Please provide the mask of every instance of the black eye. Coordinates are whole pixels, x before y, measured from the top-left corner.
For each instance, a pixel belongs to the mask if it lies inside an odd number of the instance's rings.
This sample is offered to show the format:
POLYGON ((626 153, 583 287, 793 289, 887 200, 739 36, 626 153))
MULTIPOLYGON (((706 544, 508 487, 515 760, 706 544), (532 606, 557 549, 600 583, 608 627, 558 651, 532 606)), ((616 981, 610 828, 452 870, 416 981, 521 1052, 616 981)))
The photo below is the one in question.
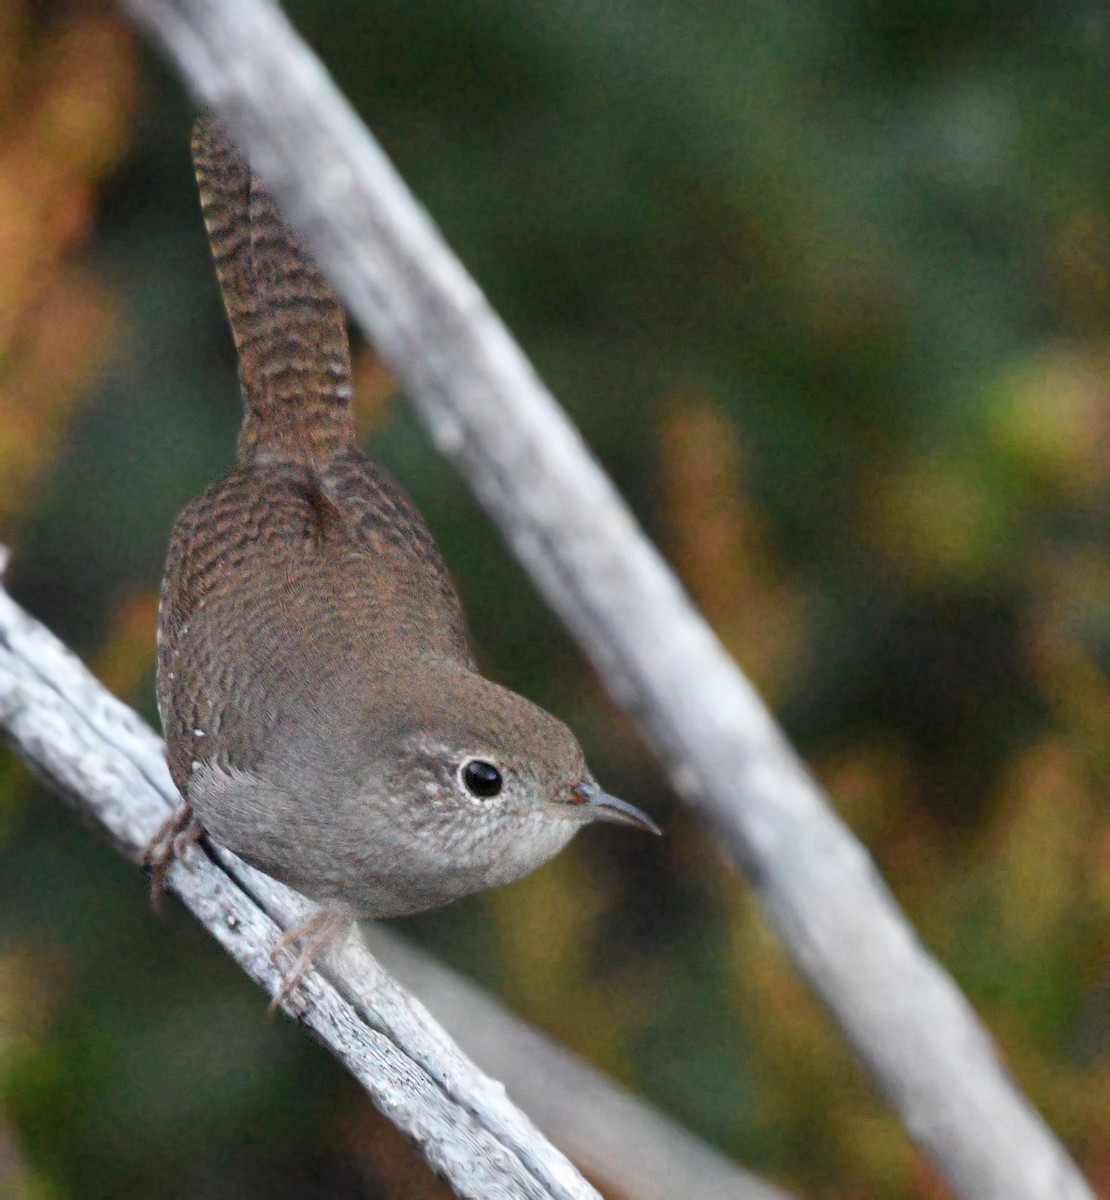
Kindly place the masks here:
POLYGON ((464 785, 476 797, 486 799, 496 796, 501 790, 503 781, 500 771, 491 763, 478 759, 471 759, 463 766, 461 774, 464 785))

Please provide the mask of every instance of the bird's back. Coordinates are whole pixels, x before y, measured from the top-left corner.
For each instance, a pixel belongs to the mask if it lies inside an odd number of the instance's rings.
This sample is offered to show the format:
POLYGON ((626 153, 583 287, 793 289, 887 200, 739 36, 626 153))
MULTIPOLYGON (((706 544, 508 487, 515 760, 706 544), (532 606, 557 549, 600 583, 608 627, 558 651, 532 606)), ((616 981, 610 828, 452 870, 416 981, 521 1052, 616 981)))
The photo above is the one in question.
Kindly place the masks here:
POLYGON ((361 729, 366 708, 388 693, 391 674, 423 655, 473 667, 458 599, 425 521, 397 484, 363 455, 354 442, 346 322, 335 296, 237 152, 214 123, 202 117, 194 137, 194 155, 205 218, 239 355, 245 414, 236 467, 183 511, 171 539, 160 607, 158 697, 174 780, 187 797, 190 774, 203 762, 254 772, 290 737, 309 748, 314 740, 336 753, 336 731, 361 729))

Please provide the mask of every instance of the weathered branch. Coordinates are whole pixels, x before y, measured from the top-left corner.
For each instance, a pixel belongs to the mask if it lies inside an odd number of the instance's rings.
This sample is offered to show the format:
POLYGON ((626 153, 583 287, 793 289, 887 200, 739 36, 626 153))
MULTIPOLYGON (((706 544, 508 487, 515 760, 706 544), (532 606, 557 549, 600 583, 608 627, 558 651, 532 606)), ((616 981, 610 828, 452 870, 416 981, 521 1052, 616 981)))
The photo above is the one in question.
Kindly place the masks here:
MULTIPOLYGON (((461 1197, 485 1200, 597 1200, 597 1194, 509 1101, 503 1088, 479 1072, 421 1007, 386 974, 356 938, 321 972, 311 972, 283 1008, 301 1020, 362 1084, 378 1108, 412 1140, 428 1162, 461 1197)), ((111 696, 63 645, 0 590, 0 733, 48 784, 63 795, 134 863, 177 801, 160 740, 131 710, 111 696)), ((249 975, 273 996, 286 963, 270 961, 284 931, 304 919, 307 901, 218 847, 197 847, 171 868, 169 885, 249 975)), ((783 1195, 714 1155, 717 1174, 740 1200, 772 1200, 783 1195)), ((596 1085, 598 1104, 608 1103, 615 1086, 604 1081, 596 1085)), ((669 1129, 677 1153, 687 1153, 688 1135, 669 1129)), ((692 1188, 686 1195, 712 1200, 719 1192, 692 1188)), ((616 1135, 598 1121, 599 1139, 616 1135)), ((625 1191, 631 1181, 623 1176, 612 1180, 625 1191)), ((590 1155, 601 1158, 604 1148, 595 1141, 590 1155)), ((613 1155, 618 1168, 630 1155, 613 1155)))
POLYGON ((1091 1193, 1053 1135, 1005 1074, 988 1037, 952 980, 925 952, 878 876, 868 855, 837 818, 755 693, 712 634, 491 309, 319 64, 269 0, 123 0, 124 6, 167 49, 196 95, 218 112, 313 246, 321 263, 431 429, 435 442, 458 466, 544 594, 577 637, 615 699, 636 719, 665 762, 676 787, 713 827, 728 854, 744 870, 793 958, 917 1140, 962 1195, 977 1200, 1090 1200, 1091 1193))
POLYGON ((603 1188, 609 1185, 632 1200, 748 1200, 786 1200, 782 1191, 738 1176, 735 1165, 689 1133, 673 1125, 633 1095, 616 1086, 595 1069, 539 1033, 469 981, 418 950, 382 925, 372 924, 364 931, 372 954, 406 986, 413 991, 474 1060, 503 1082, 541 1129, 559 1145, 603 1188))

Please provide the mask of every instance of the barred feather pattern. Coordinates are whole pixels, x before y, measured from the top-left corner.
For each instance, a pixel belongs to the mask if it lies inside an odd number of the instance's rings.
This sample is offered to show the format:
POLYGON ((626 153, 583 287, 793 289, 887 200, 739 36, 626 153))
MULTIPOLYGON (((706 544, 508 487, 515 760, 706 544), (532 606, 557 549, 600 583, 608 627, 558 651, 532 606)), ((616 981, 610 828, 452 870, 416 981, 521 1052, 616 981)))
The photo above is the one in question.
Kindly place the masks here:
POLYGON ((172 534, 160 604, 158 697, 173 778, 187 797, 192 774, 206 763, 250 772, 274 754, 278 743, 298 742, 318 763, 329 753, 365 753, 357 743, 370 712, 381 712, 398 671, 424 659, 471 673, 474 664, 459 600, 430 531, 404 490, 356 446, 351 408, 350 364, 344 313, 332 291, 249 167, 211 117, 199 118, 192 146, 205 220, 239 358, 245 413, 235 468, 185 508, 172 534))
POLYGON ((298 235, 285 223, 272 199, 215 119, 202 115, 193 130, 193 156, 202 209, 239 358, 245 413, 237 450, 240 463, 294 461, 321 467, 354 440, 350 355, 344 311, 298 235))

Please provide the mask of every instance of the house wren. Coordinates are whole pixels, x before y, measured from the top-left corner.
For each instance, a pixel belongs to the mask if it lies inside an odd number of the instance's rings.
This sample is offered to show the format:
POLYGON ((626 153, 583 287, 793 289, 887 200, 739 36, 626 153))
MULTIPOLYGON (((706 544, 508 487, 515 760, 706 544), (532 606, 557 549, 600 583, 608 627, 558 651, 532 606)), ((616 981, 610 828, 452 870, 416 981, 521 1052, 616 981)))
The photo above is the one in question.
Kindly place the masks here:
POLYGON ((430 531, 402 489, 355 445, 349 354, 344 312, 304 246, 215 121, 202 116, 194 129, 193 154, 204 217, 238 355, 245 411, 233 470, 185 508, 172 533, 160 605, 157 691, 171 774, 185 802, 150 851, 157 879, 186 840, 203 833, 319 903, 313 919, 293 933, 303 947, 296 977, 359 917, 414 914, 519 878, 552 857, 588 822, 611 821, 659 832, 649 817, 599 788, 570 729, 536 705, 479 675, 470 650, 460 604, 430 531))

